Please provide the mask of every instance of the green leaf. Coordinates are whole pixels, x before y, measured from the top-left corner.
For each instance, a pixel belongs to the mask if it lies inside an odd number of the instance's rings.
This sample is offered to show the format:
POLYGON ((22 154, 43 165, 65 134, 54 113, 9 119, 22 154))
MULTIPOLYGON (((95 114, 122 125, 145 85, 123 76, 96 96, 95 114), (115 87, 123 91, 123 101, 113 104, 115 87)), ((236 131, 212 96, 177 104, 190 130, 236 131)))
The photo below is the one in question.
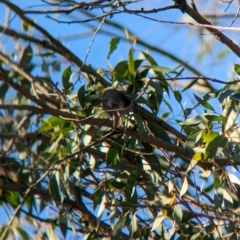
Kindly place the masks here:
POLYGON ((228 171, 228 175, 230 182, 239 186, 240 186, 240 179, 235 175, 229 172, 228 171))
POLYGON ((221 186, 221 182, 220 181, 219 176, 215 176, 214 178, 213 185, 215 189, 217 189, 221 186))
POLYGON ((125 187, 126 185, 124 182, 118 181, 112 179, 108 181, 107 182, 107 187, 114 189, 121 189, 125 187))
POLYGON ((130 229, 131 235, 130 234, 131 238, 132 238, 134 234, 137 230, 138 228, 136 216, 136 213, 132 215, 132 217, 130 225, 130 229))
POLYGON ((215 111, 213 107, 212 108, 211 104, 208 103, 210 102, 206 102, 208 101, 204 99, 197 96, 198 95, 193 94, 195 98, 198 102, 200 104, 204 107, 209 110, 215 111))
POLYGON ((31 45, 29 45, 24 49, 23 54, 20 61, 19 65, 24 68, 28 67, 28 66, 31 62, 33 55, 33 51, 31 45))
POLYGON ((134 75, 135 71, 134 56, 133 57, 134 53, 132 47, 129 51, 128 63, 128 67, 129 71, 131 74, 132 75, 134 75))
POLYGON ((175 100, 176 99, 180 104, 182 100, 182 97, 180 93, 176 88, 174 91, 175 100))
POLYGON ((155 199, 156 191, 151 181, 150 180, 146 180, 145 182, 144 180, 144 184, 145 186, 143 188, 147 196, 148 201, 151 201, 155 199))
POLYGON ((236 107, 232 104, 230 104, 226 106, 222 114, 223 116, 227 118, 226 122, 224 126, 224 130, 226 131, 233 127, 234 124, 237 118, 239 112, 238 107, 236 110, 236 107))
POLYGON ((110 56, 117 48, 118 43, 119 43, 121 38, 117 37, 113 38, 112 38, 110 42, 109 52, 108 53, 107 58, 108 60, 110 56))
POLYGON ((68 222, 65 216, 61 215, 63 214, 61 212, 58 217, 59 225, 61 232, 65 239, 67 232, 67 226, 68 222))
POLYGON ((234 69, 237 74, 240 75, 240 65, 238 64, 234 64, 234 69))
POLYGON ((155 65, 148 66, 146 65, 142 67, 144 67, 152 70, 156 73, 167 73, 172 71, 172 70, 166 67, 155 65))
POLYGON ((112 236, 115 237, 119 237, 120 231, 121 233, 123 229, 127 218, 129 214, 130 213, 126 212, 123 217, 121 217, 119 221, 115 224, 115 226, 113 230, 112 236))
POLYGON ((197 83, 198 81, 198 79, 196 79, 192 81, 191 80, 190 84, 189 84, 181 91, 183 92, 187 90, 197 83))
POLYGON ((120 80, 125 78, 127 76, 128 72, 128 62, 126 61, 122 61, 120 62, 115 66, 114 71, 114 77, 116 80, 120 80))
POLYGON ((110 221, 111 227, 113 229, 115 224, 115 220, 118 214, 117 211, 117 207, 115 206, 116 202, 116 200, 114 197, 111 203, 109 217, 110 217, 110 221))
POLYGON ((156 137, 163 140, 168 142, 171 143, 171 141, 168 135, 165 130, 155 123, 153 122, 148 122, 147 125, 150 130, 151 133, 156 137))
POLYGON ((186 173, 190 171, 192 168, 193 170, 193 167, 199 162, 193 158, 190 163, 186 172, 186 173))
POLYGON ((165 216, 162 211, 162 209, 158 214, 153 223, 153 225, 151 231, 153 231, 158 227, 159 227, 163 220, 164 220, 165 216))
POLYGON ((218 133, 214 132, 210 132, 206 134, 204 131, 202 135, 204 141, 208 144, 209 143, 215 139, 217 136, 218 138, 218 133))
POLYGON ((155 61, 153 57, 151 57, 148 53, 144 52, 141 53, 144 55, 144 56, 146 60, 148 60, 151 65, 159 66, 158 65, 156 61, 155 61))
POLYGON ((9 85, 6 83, 2 83, 0 86, 0 99, 4 100, 2 99, 4 99, 9 88, 9 85))
POLYGON ((233 200, 231 196, 227 190, 225 189, 223 189, 223 197, 225 202, 233 203, 233 200))
POLYGON ((180 193, 180 197, 184 195, 186 193, 188 189, 188 182, 187 177, 185 177, 183 183, 180 193))
POLYGON ((103 185, 99 185, 101 186, 98 186, 98 188, 94 190, 93 195, 93 209, 95 210, 98 205, 99 203, 100 205, 102 194, 103 196, 103 185))
POLYGON ((110 148, 107 153, 106 156, 106 160, 107 164, 113 165, 117 165, 118 163, 118 150, 114 148, 110 148))
POLYGON ((127 202, 132 203, 130 202, 134 202, 136 201, 135 190, 135 184, 137 180, 140 176, 139 170, 133 170, 129 176, 128 179, 127 186, 125 188, 125 194, 127 202))
POLYGON ((43 58, 41 66, 41 70, 46 73, 48 73, 49 65, 43 58))
POLYGON ((134 62, 134 67, 136 71, 140 66, 144 60, 140 59, 136 59, 134 62))
POLYGON ((182 210, 180 206, 180 204, 176 204, 174 207, 173 212, 173 216, 176 221, 176 222, 180 224, 182 220, 182 210))
POLYGON ((68 66, 64 71, 62 75, 62 83, 64 88, 66 92, 70 90, 70 89, 73 90, 73 85, 71 81, 71 77, 72 73, 71 66, 68 66))
POLYGON ((42 124, 39 130, 39 132, 49 132, 47 131, 51 130, 56 127, 59 126, 59 127, 64 126, 64 125, 66 122, 66 120, 53 116, 46 120, 43 120, 42 124))
POLYGON ((158 110, 159 103, 160 102, 156 101, 157 95, 156 93, 151 91, 152 92, 149 92, 147 100, 148 100, 149 107, 150 107, 153 112, 154 113, 156 114, 158 110))
POLYGON ((85 86, 84 85, 80 87, 78 91, 78 98, 81 108, 84 109, 85 97, 85 86))
POLYGON ((208 120, 218 122, 222 122, 223 120, 223 116, 219 116, 210 114, 207 114, 203 116, 208 120))
POLYGON ((60 195, 59 187, 57 178, 56 177, 56 173, 52 175, 50 179, 49 186, 49 190, 51 195, 56 202, 61 202, 61 198, 62 199, 60 195))
POLYGON ((206 125, 207 124, 203 123, 201 116, 197 115, 197 116, 190 118, 188 118, 188 119, 184 121, 179 123, 179 124, 185 126, 183 125, 192 126, 202 126, 203 129, 204 127, 205 129, 206 125))
POLYGON ((61 66, 60 61, 56 60, 51 63, 51 64, 53 71, 60 72, 61 68, 61 66))
POLYGON ((100 203, 99 209, 97 215, 97 229, 100 223, 101 217, 105 208, 106 208, 107 198, 106 194, 104 194, 102 198, 101 205, 100 203))
POLYGON ((201 152, 196 152, 193 156, 192 158, 193 160, 199 162, 197 161, 204 160, 204 154, 201 152))
POLYGON ((20 235, 22 240, 29 240, 30 238, 27 232, 28 231, 23 230, 25 229, 19 228, 17 229, 19 234, 20 235))
POLYGON ((212 158, 210 157, 215 157, 218 153, 222 152, 222 151, 226 146, 228 142, 228 139, 226 137, 222 136, 218 136, 212 140, 207 146, 205 152, 205 159, 212 158))

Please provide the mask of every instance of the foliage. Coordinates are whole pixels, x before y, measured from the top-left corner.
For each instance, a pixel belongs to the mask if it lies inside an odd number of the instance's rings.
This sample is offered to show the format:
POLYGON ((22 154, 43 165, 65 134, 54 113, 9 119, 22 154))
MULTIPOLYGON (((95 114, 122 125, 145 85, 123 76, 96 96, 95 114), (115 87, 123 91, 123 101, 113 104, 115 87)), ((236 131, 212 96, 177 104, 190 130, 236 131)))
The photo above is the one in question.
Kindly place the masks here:
MULTIPOLYGON (((27 239, 53 239, 83 236, 88 239, 239 239, 239 206, 240 182, 239 177, 240 141, 239 118, 240 84, 238 80, 225 82, 207 77, 201 77, 198 71, 175 56, 167 55, 182 66, 173 69, 160 65, 153 55, 143 50, 139 52, 132 44, 128 51, 128 58, 120 61, 113 67, 109 65, 109 69, 98 69, 85 63, 43 27, 27 16, 32 12, 22 10, 16 5, 8 1, 0 1, 14 12, 23 26, 23 30, 19 32, 7 27, 0 26, 2 33, 13 43, 18 38, 19 48, 0 52, 0 184, 0 208, 10 215, 10 220, 2 225, 0 239, 16 238, 27 239), (105 87, 112 86, 123 88, 139 104, 139 113, 128 112, 123 118, 124 127, 116 130, 101 109, 101 93, 105 87), (195 74, 191 82, 182 86, 178 85, 178 79, 190 80, 184 74, 185 68, 195 74), (209 91, 203 94, 193 90, 200 90, 202 86, 209 91), (31 33, 33 29, 43 36, 42 39, 31 33), (185 104, 188 95, 192 105, 187 108, 185 104), (222 83, 222 87, 215 90, 214 82, 222 83)), ((118 48, 121 38, 116 35, 109 39, 109 50, 106 54, 107 62, 118 48)), ((83 2, 77 4, 65 2, 80 11, 90 14, 90 5, 83 2)), ((177 0, 173 7, 184 12, 191 13, 190 6, 182 7, 177 0)), ((240 75, 240 65, 234 64, 236 75, 240 75)), ((139 40, 139 45, 148 45, 139 40)), ((223 33, 215 33, 219 38, 223 33)), ((117 11, 118 7, 114 5, 113 10, 117 11)), ((120 6, 127 12, 125 5, 120 6)), ((239 49, 234 49, 237 55, 239 49)))

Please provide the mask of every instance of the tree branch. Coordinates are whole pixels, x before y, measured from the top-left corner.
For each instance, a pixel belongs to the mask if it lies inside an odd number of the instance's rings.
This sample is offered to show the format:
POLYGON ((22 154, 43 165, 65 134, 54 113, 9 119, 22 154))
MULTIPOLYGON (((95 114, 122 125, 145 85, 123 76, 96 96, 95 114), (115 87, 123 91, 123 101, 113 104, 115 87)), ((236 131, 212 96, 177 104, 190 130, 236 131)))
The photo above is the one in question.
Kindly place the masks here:
MULTIPOLYGON (((73 209, 80 213, 86 221, 91 225, 93 229, 96 229, 96 225, 97 221, 95 216, 83 205, 79 205, 77 206, 75 202, 68 198, 64 198, 64 199, 62 204, 69 209, 73 209)), ((27 191, 29 188, 25 186, 15 183, 10 183, 5 182, 4 184, 0 182, 0 189, 4 191, 15 191, 20 193, 21 194, 27 191)), ((52 198, 48 191, 36 186, 28 191, 28 195, 36 195, 40 196, 46 201, 52 201, 52 198)), ((111 236, 111 231, 112 231, 110 226, 102 221, 101 221, 99 225, 99 231, 103 233, 108 236, 111 236)), ((127 240, 129 239, 127 235, 123 233, 119 233, 119 240, 127 240)))
POLYGON ((190 16, 197 22, 200 24, 209 25, 210 25, 209 27, 207 26, 205 26, 206 29, 215 36, 215 38, 227 46, 239 57, 240 57, 240 50, 239 46, 221 32, 215 28, 212 28, 211 25, 211 23, 205 19, 205 18, 192 8, 189 6, 185 0, 178 0, 178 2, 180 2, 185 5, 184 6, 185 12, 190 16))
POLYGON ((63 45, 47 31, 42 27, 37 24, 31 19, 25 16, 23 11, 17 6, 10 2, 4 0, 0 0, 0 3, 4 3, 5 4, 19 16, 22 20, 30 25, 36 29, 41 33, 42 33, 44 37, 48 38, 49 40, 58 50, 57 52, 59 53, 70 61, 75 63, 81 70, 82 71, 92 75, 104 86, 106 87, 110 85, 102 76, 95 71, 93 70, 91 66, 84 65, 83 63, 76 55, 63 45))

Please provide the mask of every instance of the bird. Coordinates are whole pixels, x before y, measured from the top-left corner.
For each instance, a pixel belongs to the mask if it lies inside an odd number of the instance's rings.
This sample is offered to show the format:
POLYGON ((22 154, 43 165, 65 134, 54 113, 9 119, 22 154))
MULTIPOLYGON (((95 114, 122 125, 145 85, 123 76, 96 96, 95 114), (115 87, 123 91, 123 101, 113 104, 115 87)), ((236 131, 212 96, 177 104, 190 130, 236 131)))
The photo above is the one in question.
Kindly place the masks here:
POLYGON ((119 90, 113 87, 108 87, 103 91, 102 96, 102 108, 105 113, 112 118, 113 122, 113 127, 116 129, 122 126, 123 124, 121 118, 121 116, 131 109, 128 107, 132 104, 132 100, 130 96, 125 91, 119 90))
POLYGON ((186 141, 187 137, 173 127, 169 124, 160 118, 159 118, 142 107, 140 106, 133 100, 131 98, 126 91, 115 89, 117 88, 111 87, 107 87, 102 93, 102 108, 105 113, 112 118, 113 122, 113 126, 116 130, 117 129, 123 125, 121 118, 121 116, 131 110, 136 114, 141 117, 143 121, 146 121, 153 122, 164 129, 175 137, 182 142, 186 141))

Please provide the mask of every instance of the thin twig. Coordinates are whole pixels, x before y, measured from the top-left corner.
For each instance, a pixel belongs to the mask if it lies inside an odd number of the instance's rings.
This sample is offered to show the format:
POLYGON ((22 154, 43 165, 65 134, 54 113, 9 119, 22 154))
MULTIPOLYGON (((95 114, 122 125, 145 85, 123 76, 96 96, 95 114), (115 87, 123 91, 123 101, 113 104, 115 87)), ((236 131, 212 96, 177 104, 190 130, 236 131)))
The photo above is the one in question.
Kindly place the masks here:
POLYGON ((97 34, 101 29, 103 25, 106 18, 107 17, 103 17, 103 18, 99 26, 94 33, 90 41, 85 57, 83 61, 83 65, 85 65, 87 60, 87 58, 89 54, 91 47, 95 38, 97 34))

